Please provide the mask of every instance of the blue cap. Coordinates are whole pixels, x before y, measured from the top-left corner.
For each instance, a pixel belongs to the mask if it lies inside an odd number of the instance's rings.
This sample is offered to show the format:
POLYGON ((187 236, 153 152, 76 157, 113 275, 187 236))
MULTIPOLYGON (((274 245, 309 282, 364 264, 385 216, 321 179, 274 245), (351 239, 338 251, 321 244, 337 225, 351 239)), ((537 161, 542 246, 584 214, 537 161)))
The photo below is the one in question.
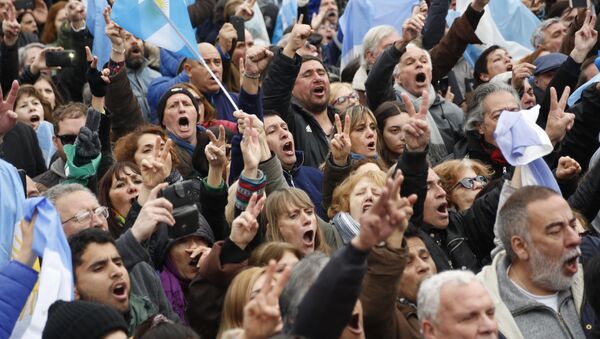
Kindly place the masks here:
POLYGON ((561 65, 567 59, 567 55, 560 53, 551 53, 539 57, 533 62, 536 67, 533 73, 534 76, 557 70, 561 65))

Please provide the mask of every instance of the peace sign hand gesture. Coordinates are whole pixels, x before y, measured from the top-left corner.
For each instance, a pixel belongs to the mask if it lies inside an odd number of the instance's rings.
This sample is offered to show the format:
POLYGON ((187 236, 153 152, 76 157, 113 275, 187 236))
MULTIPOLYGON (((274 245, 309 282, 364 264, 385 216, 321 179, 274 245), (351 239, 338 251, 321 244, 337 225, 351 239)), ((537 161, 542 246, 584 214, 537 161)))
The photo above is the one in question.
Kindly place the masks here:
POLYGON ((244 308, 243 326, 244 330, 243 338, 248 339, 255 339, 271 337, 281 323, 281 316, 279 306, 279 298, 283 289, 291 274, 291 267, 286 267, 280 275, 276 277, 276 262, 272 259, 267 266, 265 274, 266 278, 260 291, 244 308))
POLYGON ((429 99, 429 95, 428 91, 424 90, 421 97, 421 105, 418 113, 416 113, 414 106, 407 94, 400 94, 410 117, 409 122, 405 124, 402 128, 405 135, 406 145, 408 151, 421 152, 425 150, 429 142, 430 134, 430 130, 426 119, 428 108, 427 104, 429 99))
POLYGON ((572 128, 574 121, 575 115, 571 113, 567 113, 564 111, 570 92, 570 88, 567 86, 564 90, 560 99, 560 101, 557 101, 557 93, 554 87, 551 87, 550 91, 551 97, 551 104, 546 125, 545 130, 552 144, 555 145, 561 141, 569 130, 572 128))
POLYGON ((160 148, 163 141, 161 137, 157 135, 155 142, 153 153, 150 157, 146 158, 141 161, 141 171, 143 184, 145 188, 150 189, 165 181, 170 173, 171 167, 167 162, 170 154, 170 150, 172 146, 173 142, 169 139, 164 143, 164 147, 160 148))
POLYGON ((208 145, 205 148, 205 154, 207 159, 209 163, 209 167, 219 168, 219 171, 226 165, 228 160, 226 154, 226 146, 225 131, 222 125, 219 128, 219 134, 218 139, 210 130, 206 130, 206 133, 210 141, 208 145))
POLYGON ((265 204, 266 199, 264 194, 258 197, 257 193, 253 193, 245 210, 232 222, 231 229, 230 240, 236 244, 240 249, 244 250, 249 243, 253 240, 258 230, 259 225, 258 224, 257 218, 265 204))
POLYGON ((345 116, 344 127, 342 128, 341 120, 339 114, 335 114, 335 120, 336 132, 333 138, 330 143, 330 149, 334 165, 342 167, 346 165, 351 151, 350 128, 350 116, 348 115, 345 116))

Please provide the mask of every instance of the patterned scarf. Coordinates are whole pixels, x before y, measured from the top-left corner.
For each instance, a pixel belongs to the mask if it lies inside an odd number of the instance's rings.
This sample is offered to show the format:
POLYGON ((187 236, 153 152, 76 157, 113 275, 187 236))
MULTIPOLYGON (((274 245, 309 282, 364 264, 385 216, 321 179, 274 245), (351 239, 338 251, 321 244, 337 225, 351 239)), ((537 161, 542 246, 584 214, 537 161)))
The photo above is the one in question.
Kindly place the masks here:
POLYGON ((344 244, 348 244, 359 232, 360 226, 356 220, 347 212, 339 212, 334 216, 333 221, 334 226, 337 228, 344 244))

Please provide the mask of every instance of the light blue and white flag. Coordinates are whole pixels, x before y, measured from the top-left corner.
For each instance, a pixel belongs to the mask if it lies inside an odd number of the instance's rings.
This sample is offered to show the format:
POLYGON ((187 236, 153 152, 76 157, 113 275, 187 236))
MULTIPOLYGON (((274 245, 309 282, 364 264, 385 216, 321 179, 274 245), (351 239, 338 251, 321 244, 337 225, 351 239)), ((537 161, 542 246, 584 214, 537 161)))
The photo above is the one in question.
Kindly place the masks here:
POLYGON ((178 54, 201 62, 201 63, 217 83, 235 110, 239 110, 237 105, 219 79, 206 64, 199 52, 187 9, 186 0, 136 0, 117 0, 113 6, 111 17, 116 23, 136 37, 178 54))
MULTIPOLYGON (((473 66, 474 62, 479 56, 483 50, 492 45, 498 45, 506 49, 514 59, 520 59, 531 53, 534 49, 530 42, 530 38, 535 29, 540 23, 539 19, 519 0, 505 0, 503 1, 492 1, 485 7, 485 11, 480 21, 476 30, 476 34, 483 43, 483 45, 467 48, 465 55, 466 60, 473 66)), ((469 0, 457 0, 456 7, 456 11, 449 11, 447 18, 448 26, 466 10, 471 1, 469 0)))
POLYGON ((111 50, 111 41, 105 33, 106 24, 103 15, 103 11, 107 4, 106 0, 89 0, 87 6, 86 19, 86 23, 94 38, 92 49, 92 53, 98 57, 97 69, 102 70, 103 66, 109 61, 111 50))
POLYGON ((523 166, 521 172, 521 179, 523 186, 537 185, 546 187, 560 193, 560 189, 552 172, 544 160, 543 157, 553 151, 554 148, 547 134, 541 127, 536 124, 540 106, 537 105, 530 109, 517 112, 504 111, 500 116, 494 135, 497 144, 507 162, 514 166, 523 166))
POLYGON ((12 249, 14 229, 22 217, 23 213, 23 204, 25 200, 25 195, 22 182, 16 168, 12 164, 0 159, 0 267, 6 264, 10 261, 12 249))
POLYGON ((393 0, 350 0, 347 5, 342 16, 340 18, 340 29, 343 34, 342 59, 341 62, 342 69, 349 62, 361 54, 363 41, 365 34, 373 27, 380 25, 392 25, 401 35, 403 22, 410 17, 413 7, 419 4, 421 0, 405 0, 401 1, 393 0))
MULTIPOLYGON (((61 221, 57 211, 46 197, 27 199, 24 206, 24 218, 28 223, 37 209, 37 217, 35 221, 32 249, 37 256, 43 259, 38 283, 39 287, 32 316, 22 338, 41 338, 46 321, 49 307, 57 300, 73 301, 74 297, 74 281, 70 248, 63 230, 61 221)), ((17 334, 13 331, 13 337, 17 334)))
POLYGON ((117 24, 135 36, 141 39, 189 58, 197 59, 198 52, 193 50, 197 48, 195 41, 195 34, 190 21, 185 0, 117 0, 113 6, 111 17, 117 24))
POLYGON ((272 40, 272 44, 277 44, 283 35, 283 31, 289 26, 292 25, 294 20, 297 16, 297 0, 283 0, 280 7, 273 33, 272 40))

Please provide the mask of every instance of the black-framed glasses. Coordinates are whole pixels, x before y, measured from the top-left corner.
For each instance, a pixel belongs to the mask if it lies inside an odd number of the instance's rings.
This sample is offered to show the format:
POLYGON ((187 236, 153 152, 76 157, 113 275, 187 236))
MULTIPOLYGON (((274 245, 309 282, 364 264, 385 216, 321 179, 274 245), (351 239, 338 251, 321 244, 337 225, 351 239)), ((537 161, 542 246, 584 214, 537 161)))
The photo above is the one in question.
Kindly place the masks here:
POLYGON ((475 185, 475 182, 477 182, 484 186, 486 185, 488 181, 486 177, 484 176, 478 175, 480 176, 470 177, 466 177, 458 181, 450 190, 450 192, 457 188, 459 186, 461 186, 466 189, 473 189, 475 185))
POLYGON ((109 215, 109 211, 107 207, 101 206, 92 211, 88 210, 83 210, 78 212, 72 217, 64 221, 61 221, 62 225, 72 220, 74 220, 78 223, 82 224, 89 223, 91 219, 93 214, 100 218, 107 219, 109 215))
POLYGON ((70 135, 57 135, 63 145, 70 145, 74 144, 77 138, 77 135, 72 135, 68 134, 70 135))

